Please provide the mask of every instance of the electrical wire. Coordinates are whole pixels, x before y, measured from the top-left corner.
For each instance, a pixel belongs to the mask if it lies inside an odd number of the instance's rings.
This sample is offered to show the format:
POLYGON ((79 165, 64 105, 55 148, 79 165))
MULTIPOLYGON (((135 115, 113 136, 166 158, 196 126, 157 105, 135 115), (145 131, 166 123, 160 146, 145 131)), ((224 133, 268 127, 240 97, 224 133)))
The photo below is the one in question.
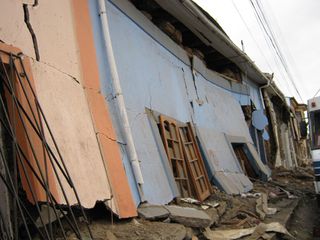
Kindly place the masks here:
POLYGON ((314 95, 313 98, 315 98, 318 94, 320 91, 320 87, 314 95))
MULTIPOLYGON (((270 27, 271 23, 273 23, 273 27, 275 27, 275 31, 272 31, 274 36, 276 36, 278 40, 279 39, 280 39, 280 43, 284 43, 281 49, 284 54, 286 62, 290 63, 288 67, 291 71, 291 73, 294 73, 294 77, 291 78, 294 80, 302 79, 299 69, 296 64, 295 60, 292 56, 290 49, 287 45, 284 38, 283 37, 281 29, 277 21, 277 20, 268 4, 268 2, 262 2, 262 4, 258 2, 258 6, 259 5, 262 12, 265 4, 268 8, 268 13, 270 14, 265 14, 265 19, 267 23, 270 27), (269 19, 268 21, 268 16, 272 16, 269 19)), ((299 89, 303 88, 304 91, 304 85, 299 84, 299 89)), ((297 80, 296 84, 300 82, 298 81, 297 80)), ((258 1, 260 0, 255 0, 258 1)))
POLYGON ((241 13, 238 8, 234 2, 234 0, 232 0, 232 3, 237 12, 245 26, 248 32, 255 43, 256 46, 263 57, 270 70, 272 70, 272 68, 268 60, 267 59, 267 58, 259 45, 258 42, 254 36, 246 22, 243 17, 241 13))
POLYGON ((262 26, 264 32, 268 38, 274 51, 278 57, 280 61, 282 66, 286 73, 295 91, 298 95, 301 100, 302 101, 303 101, 302 97, 300 93, 294 80, 293 74, 292 73, 289 67, 289 65, 284 55, 276 38, 273 30, 267 19, 263 9, 258 0, 255 0, 254 4, 254 0, 250 0, 250 2, 261 26, 262 26))
MULTIPOLYGON (((267 48, 268 47, 272 57, 273 57, 274 65, 277 70, 278 68, 278 72, 281 76, 280 80, 282 78, 285 85, 286 86, 282 85, 282 81, 279 81, 280 86, 287 89, 288 92, 292 95, 294 94, 292 94, 289 82, 286 77, 282 68, 280 68, 281 63, 279 59, 279 58, 276 57, 276 55, 272 54, 274 50, 273 49, 270 42, 267 37, 265 33, 264 35, 264 30, 263 26, 260 22, 258 12, 254 11, 254 14, 257 21, 258 25, 260 28, 262 33, 263 33, 262 35, 266 43, 267 48)), ((254 4, 253 7, 255 7, 254 4)))

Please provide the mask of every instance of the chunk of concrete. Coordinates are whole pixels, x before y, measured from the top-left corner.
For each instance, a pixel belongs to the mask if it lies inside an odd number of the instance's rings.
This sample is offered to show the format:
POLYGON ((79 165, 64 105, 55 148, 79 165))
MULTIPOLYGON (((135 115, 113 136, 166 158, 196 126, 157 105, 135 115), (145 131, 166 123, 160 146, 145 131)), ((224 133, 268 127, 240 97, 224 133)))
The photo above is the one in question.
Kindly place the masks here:
POLYGON ((145 219, 148 220, 157 220, 164 219, 168 218, 169 214, 169 212, 164 206, 156 205, 151 205, 147 204, 149 205, 141 205, 138 209, 138 213, 140 217, 145 219))
POLYGON ((220 217, 223 215, 224 215, 224 214, 226 211, 227 206, 226 202, 220 202, 220 205, 216 208, 220 217))
POLYGON ((170 214, 169 216, 172 222, 176 222, 188 227, 203 228, 209 227, 212 221, 210 217, 204 211, 192 208, 175 206, 166 206, 166 208, 169 212, 170 214))
POLYGON ((220 217, 218 213, 218 210, 215 208, 210 208, 206 210, 206 212, 211 219, 211 224, 209 225, 217 225, 219 222, 220 217))

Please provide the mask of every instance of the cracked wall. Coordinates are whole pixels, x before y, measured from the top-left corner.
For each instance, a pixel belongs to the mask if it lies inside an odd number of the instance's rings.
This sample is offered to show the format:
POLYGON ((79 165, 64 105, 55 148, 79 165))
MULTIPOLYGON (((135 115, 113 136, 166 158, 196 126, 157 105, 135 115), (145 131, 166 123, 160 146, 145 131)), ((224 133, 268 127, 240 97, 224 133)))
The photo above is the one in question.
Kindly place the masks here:
MULTIPOLYGON (((39 2, 37 7, 28 6, 30 18, 30 23, 37 38, 40 55, 40 61, 36 61, 35 53, 32 38, 24 20, 23 3, 17 0, 2 0, 0 11, 0 40, 6 44, 18 47, 26 57, 30 58, 36 92, 54 134, 81 200, 84 207, 90 208, 94 206, 97 200, 105 200, 114 197, 111 207, 118 214, 126 217, 136 215, 135 209, 123 207, 123 199, 118 198, 116 191, 111 190, 109 175, 106 165, 106 157, 117 160, 117 152, 110 152, 107 156, 101 152, 109 147, 115 140, 110 123, 105 121, 103 131, 97 126, 98 122, 91 116, 97 113, 102 109, 98 109, 100 102, 96 99, 101 97, 99 82, 95 83, 94 78, 98 79, 98 75, 91 77, 94 70, 94 65, 90 65, 90 70, 87 66, 81 65, 80 56, 81 50, 75 24, 77 20, 74 16, 74 6, 71 1, 60 0, 39 2), (89 75, 90 81, 84 82, 89 75)), ((73 189, 67 188, 67 194, 72 204, 77 203, 72 194, 73 189)), ((91 29, 91 24, 82 15, 82 23, 91 29)), ((82 6, 87 7, 87 1, 77 1, 77 7, 82 6)), ((124 188, 127 194, 126 201, 130 201, 130 189, 124 188)), ((125 185, 126 175, 123 179, 117 180, 125 185)), ((106 112, 102 111, 105 116, 101 118, 102 120, 109 117, 106 112)), ((119 164, 122 168, 121 159, 119 164)), ((94 53, 91 57, 95 58, 94 53)))
MULTIPOLYGON (((70 1, 58 0, 56 1, 43 1, 36 7, 29 6, 30 22, 32 26, 38 42, 41 59, 41 62, 71 76, 79 81, 81 74, 79 64, 78 52, 73 19, 72 14, 72 7, 70 1)), ((9 45, 12 45, 20 48, 23 53, 29 57, 34 59, 36 58, 31 36, 24 21, 24 14, 22 1, 16 0, 4 0, 1 2, 0 17, 0 40, 9 45)))
MULTIPOLYGON (((251 182, 243 173, 237 161, 231 153, 225 134, 228 134, 245 137, 248 142, 252 142, 240 105, 229 91, 219 86, 213 82, 219 82, 223 85, 226 81, 214 73, 210 75, 213 79, 204 79, 198 71, 192 71, 190 60, 186 52, 172 41, 167 35, 162 32, 154 25, 150 25, 147 19, 129 3, 125 1, 118 2, 122 9, 118 9, 117 2, 106 1, 112 43, 114 50, 118 71, 133 137, 144 179, 143 189, 146 200, 152 203, 163 204, 167 203, 177 196, 169 181, 163 162, 168 160, 162 158, 147 115, 145 109, 147 108, 171 117, 181 122, 194 122, 205 130, 220 134, 217 140, 214 134, 209 136, 203 135, 206 141, 216 141, 212 148, 216 153, 222 145, 221 153, 216 155, 217 159, 213 158, 208 161, 218 161, 218 171, 232 173, 224 175, 224 181, 236 183, 232 188, 236 193, 247 191, 252 188, 251 182), (131 16, 139 20, 139 24, 133 20, 131 16), (140 24, 144 24, 148 30, 144 29, 140 24), (221 157, 228 153, 228 157, 221 157), (218 144, 220 141, 225 144, 218 144)), ((91 2, 91 16, 94 26, 95 41, 99 63, 99 68, 101 76, 102 93, 107 101, 112 113, 117 111, 114 105, 111 83, 107 60, 103 54, 104 52, 100 25, 95 2, 91 2)), ((136 202, 139 203, 135 183, 130 164, 125 153, 122 151, 124 164, 136 202)), ((113 124, 117 130, 117 137, 121 140, 120 124, 115 114, 113 114, 113 124)), ((203 63, 200 68, 206 68, 203 63)), ((232 84, 228 84, 230 88, 233 88, 232 84)))

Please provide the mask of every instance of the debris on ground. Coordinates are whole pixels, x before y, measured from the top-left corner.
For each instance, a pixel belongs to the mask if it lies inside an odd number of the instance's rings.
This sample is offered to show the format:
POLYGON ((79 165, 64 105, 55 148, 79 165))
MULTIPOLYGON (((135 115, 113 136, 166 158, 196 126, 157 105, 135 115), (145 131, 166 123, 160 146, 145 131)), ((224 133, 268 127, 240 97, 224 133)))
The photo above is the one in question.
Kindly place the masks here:
POLYGON ((232 240, 241 238, 245 236, 251 235, 251 239, 258 239, 261 237, 265 236, 266 233, 273 232, 284 234, 290 236, 292 236, 291 235, 284 226, 277 222, 267 224, 261 223, 255 227, 242 229, 222 230, 214 230, 206 229, 204 233, 204 236, 209 240, 232 240))
POLYGON ((166 208, 169 212, 169 217, 172 222, 183 224, 183 225, 188 227, 203 228, 210 226, 211 222, 211 218, 202 210, 197 209, 188 207, 184 207, 169 205, 170 206, 166 206, 166 208))
POLYGON ((163 220, 169 217, 169 212, 165 207, 160 205, 156 205, 142 204, 138 209, 138 213, 139 217, 143 218, 147 220, 153 221, 154 220, 163 220))
MULTIPOLYGON (((135 240, 150 239, 182 239, 186 240, 207 239, 271 239, 280 234, 282 239, 292 239, 292 235, 300 239, 310 239, 318 233, 318 229, 313 227, 309 220, 304 218, 302 214, 298 214, 303 210, 298 207, 301 200, 313 202, 308 211, 308 218, 312 215, 315 202, 313 186, 312 168, 302 169, 300 168, 296 170, 278 169, 273 170, 273 175, 269 182, 252 179, 254 188, 249 192, 238 195, 229 195, 215 188, 214 193, 207 199, 201 202, 192 198, 178 198, 168 205, 153 205, 146 203, 140 205, 138 209, 139 217, 130 221, 126 220, 118 220, 113 224, 107 224, 100 221, 92 222, 91 227, 96 239, 107 239, 112 240, 131 239, 135 240), (293 219, 299 219, 298 223, 293 219), (296 214, 294 209, 298 209, 296 214), (299 228, 299 232, 294 230, 299 228), (306 227, 307 222, 310 226, 306 227)), ((307 208, 309 204, 301 204, 302 208, 307 208)))

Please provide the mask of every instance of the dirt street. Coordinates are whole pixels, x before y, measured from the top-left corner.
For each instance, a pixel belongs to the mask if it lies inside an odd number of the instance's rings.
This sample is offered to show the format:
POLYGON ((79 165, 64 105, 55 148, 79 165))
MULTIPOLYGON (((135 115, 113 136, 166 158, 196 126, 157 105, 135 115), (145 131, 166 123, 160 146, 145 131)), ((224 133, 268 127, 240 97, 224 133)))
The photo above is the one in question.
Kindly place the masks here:
MULTIPOLYGON (((170 239, 174 240, 201 239, 295 239, 303 240, 314 239, 320 239, 320 214, 313 188, 313 178, 311 168, 293 170, 292 172, 284 169, 275 169, 272 178, 268 183, 257 180, 253 180, 254 184, 253 190, 248 193, 235 196, 229 195, 216 189, 210 198, 201 203, 190 199, 181 199, 177 201, 173 201, 170 205, 175 205, 182 208, 192 208, 198 211, 202 211, 208 215, 212 220, 209 228, 197 228, 186 226, 183 222, 177 223, 172 217, 159 218, 150 221, 146 220, 141 216, 134 219, 120 220, 110 214, 103 204, 99 204, 96 208, 88 213, 91 223, 91 229, 95 238, 101 240, 123 240, 130 239, 137 240, 170 239), (268 226, 274 226, 275 223, 284 228, 281 230, 268 229, 268 226), (233 231, 234 236, 226 236, 224 231, 233 231), (243 231, 247 231, 252 229, 252 232, 243 234, 243 231), (219 238, 211 237, 217 234, 221 234, 219 238)), ((83 226, 83 234, 84 238, 88 237, 88 233, 83 226)), ((75 235, 70 235, 68 239, 73 240, 77 239, 75 235)))

